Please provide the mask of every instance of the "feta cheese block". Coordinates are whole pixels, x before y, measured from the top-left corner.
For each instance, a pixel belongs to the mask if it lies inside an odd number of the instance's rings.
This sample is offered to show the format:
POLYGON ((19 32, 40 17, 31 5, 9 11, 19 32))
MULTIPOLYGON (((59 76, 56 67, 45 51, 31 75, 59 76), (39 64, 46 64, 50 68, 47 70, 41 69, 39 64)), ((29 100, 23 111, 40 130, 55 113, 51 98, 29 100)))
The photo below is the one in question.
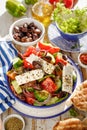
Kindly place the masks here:
POLYGON ((63 75, 62 80, 63 82, 62 87, 62 91, 69 92, 67 93, 72 93, 72 88, 73 90, 72 86, 73 88, 73 69, 72 65, 68 64, 67 65, 63 67, 63 75))
POLYGON ((37 80, 43 77, 44 75, 44 71, 41 69, 35 69, 37 70, 32 70, 24 73, 15 77, 16 80, 19 86, 20 85, 25 84, 29 82, 37 80))
POLYGON ((48 74, 52 74, 55 68, 55 66, 53 64, 49 63, 41 58, 33 54, 30 55, 30 56, 26 58, 27 61, 32 64, 33 61, 39 61, 41 63, 43 71, 48 74))

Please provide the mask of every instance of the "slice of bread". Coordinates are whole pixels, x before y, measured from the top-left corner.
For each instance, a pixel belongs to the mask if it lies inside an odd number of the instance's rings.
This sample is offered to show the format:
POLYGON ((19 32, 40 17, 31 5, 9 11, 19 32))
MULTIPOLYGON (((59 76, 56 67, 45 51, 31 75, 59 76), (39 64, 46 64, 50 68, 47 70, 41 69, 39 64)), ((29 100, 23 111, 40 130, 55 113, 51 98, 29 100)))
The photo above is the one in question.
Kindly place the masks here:
POLYGON ((87 130, 87 126, 84 126, 84 125, 81 120, 80 120, 77 118, 71 118, 57 122, 55 126, 54 125, 53 130, 87 130))
POLYGON ((87 111, 87 80, 83 82, 78 86, 79 89, 75 91, 75 95, 74 93, 71 99, 73 105, 78 109, 83 111, 87 111))

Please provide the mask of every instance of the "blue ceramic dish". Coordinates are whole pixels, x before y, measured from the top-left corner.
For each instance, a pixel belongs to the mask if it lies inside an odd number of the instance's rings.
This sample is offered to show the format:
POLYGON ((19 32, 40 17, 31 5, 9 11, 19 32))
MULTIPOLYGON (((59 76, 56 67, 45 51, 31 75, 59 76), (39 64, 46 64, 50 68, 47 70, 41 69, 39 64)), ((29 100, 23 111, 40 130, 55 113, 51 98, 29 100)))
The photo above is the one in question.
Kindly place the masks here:
MULTIPOLYGON (((68 104, 66 104, 66 103, 70 96, 63 100, 55 104, 48 106, 33 106, 26 103, 18 99, 13 93, 10 88, 10 83, 8 77, 7 78, 8 89, 14 97, 15 99, 15 103, 12 107, 13 109, 19 113, 24 115, 25 116, 39 119, 43 119, 52 118, 60 115, 64 113, 69 110, 72 106, 72 103, 68 104)), ((69 58, 70 59, 68 59, 70 63, 71 63, 75 70, 77 76, 77 80, 75 82, 73 86, 73 92, 74 90, 78 85, 79 84, 83 81, 82 74, 80 70, 76 64, 75 64, 73 60, 69 58)), ((8 70, 10 70, 12 68, 12 64, 10 65, 8 70)))
POLYGON ((62 31, 59 27, 57 23, 56 22, 56 26, 58 30, 58 31, 63 38, 68 41, 77 42, 78 42, 79 39, 83 37, 83 36, 87 34, 87 32, 77 33, 75 34, 71 33, 73 34, 69 33, 66 33, 62 31))

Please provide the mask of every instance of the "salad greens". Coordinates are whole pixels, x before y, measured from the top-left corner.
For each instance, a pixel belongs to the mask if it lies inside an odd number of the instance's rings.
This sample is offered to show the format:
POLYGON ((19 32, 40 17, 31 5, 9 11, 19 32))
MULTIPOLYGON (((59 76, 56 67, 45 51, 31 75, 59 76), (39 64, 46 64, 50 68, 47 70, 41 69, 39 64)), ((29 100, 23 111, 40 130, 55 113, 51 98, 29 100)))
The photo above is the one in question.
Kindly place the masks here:
POLYGON ((74 117, 77 117, 79 115, 77 111, 73 106, 69 111, 70 115, 74 117))
POLYGON ((52 18, 56 23, 57 21, 57 23, 61 30, 65 32, 66 33, 80 33, 86 31, 87 31, 87 7, 85 7, 81 9, 78 8, 71 10, 65 7, 64 4, 60 3, 57 3, 56 7, 53 12, 52 17, 52 18))

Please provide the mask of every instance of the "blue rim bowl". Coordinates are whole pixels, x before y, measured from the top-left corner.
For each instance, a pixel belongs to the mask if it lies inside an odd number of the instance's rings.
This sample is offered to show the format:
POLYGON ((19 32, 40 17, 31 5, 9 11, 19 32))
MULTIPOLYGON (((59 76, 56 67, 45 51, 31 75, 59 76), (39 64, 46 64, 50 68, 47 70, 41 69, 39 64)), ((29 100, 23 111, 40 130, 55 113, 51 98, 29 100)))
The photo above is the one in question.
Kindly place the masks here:
POLYGON ((83 37, 83 36, 87 34, 86 30, 85 32, 84 32, 73 34, 75 33, 66 33, 62 31, 59 27, 57 22, 55 23, 57 28, 57 29, 60 34, 65 40, 74 42, 78 42, 79 39, 83 37))

